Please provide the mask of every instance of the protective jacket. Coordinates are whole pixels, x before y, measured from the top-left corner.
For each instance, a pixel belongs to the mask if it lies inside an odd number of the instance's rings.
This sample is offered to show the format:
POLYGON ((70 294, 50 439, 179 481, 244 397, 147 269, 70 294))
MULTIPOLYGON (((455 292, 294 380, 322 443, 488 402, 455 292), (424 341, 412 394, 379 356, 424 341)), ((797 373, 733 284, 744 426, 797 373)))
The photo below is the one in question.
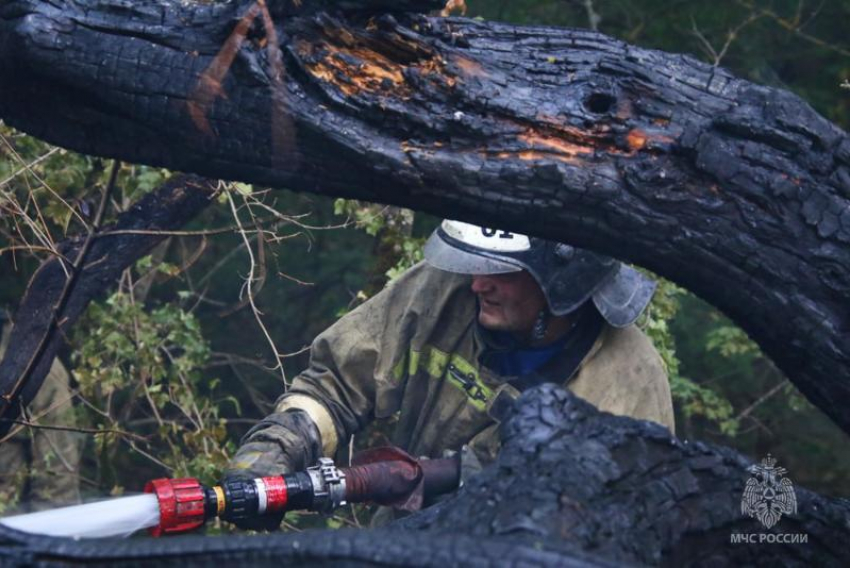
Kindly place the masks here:
MULTIPOLYGON (((277 413, 250 431, 232 466, 255 473, 272 472, 281 467, 266 444, 277 442, 289 455, 284 468, 304 468, 313 453, 287 429, 281 413, 295 409, 305 412, 318 429, 322 454, 332 456, 339 445, 374 419, 398 416, 393 442, 413 455, 435 457, 468 443, 483 463, 493 460, 498 449, 497 426, 507 403, 519 394, 516 377, 500 376, 483 364, 492 348, 477 322, 477 299, 470 289, 471 277, 441 271, 421 262, 368 301, 345 316, 313 341, 309 367, 295 378, 289 391, 278 400, 277 413)), ((674 430, 670 390, 662 361, 646 336, 634 326, 618 329, 604 325, 566 376, 557 360, 539 369, 544 380, 564 385, 604 411, 654 421, 674 430)))

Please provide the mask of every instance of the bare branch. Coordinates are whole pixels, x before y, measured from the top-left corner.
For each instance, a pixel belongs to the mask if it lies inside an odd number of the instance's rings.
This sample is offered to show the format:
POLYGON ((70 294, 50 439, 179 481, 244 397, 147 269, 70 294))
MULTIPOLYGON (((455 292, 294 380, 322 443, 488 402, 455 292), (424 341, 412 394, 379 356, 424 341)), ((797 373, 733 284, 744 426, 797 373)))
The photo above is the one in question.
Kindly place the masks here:
POLYGON ((841 47, 827 42, 817 37, 802 31, 802 26, 799 22, 799 15, 791 20, 784 18, 771 9, 767 8, 759 8, 750 0, 735 0, 738 4, 748 8, 753 11, 758 13, 759 17, 764 16, 770 19, 783 28, 808 42, 818 46, 835 52, 845 56, 850 56, 850 50, 841 47))
POLYGON ((243 227, 231 191, 227 191, 226 195, 234 218, 238 226, 246 249, 249 255, 250 265, 249 275, 246 280, 246 289, 248 300, 255 318, 273 353, 276 364, 275 370, 279 370, 285 390, 288 386, 284 368, 282 364, 282 357, 262 320, 261 314, 255 305, 254 298, 253 283, 255 279, 256 262, 253 251, 243 227))
POLYGON ((583 5, 587 14, 588 22, 590 28, 595 31, 598 31, 599 25, 601 22, 601 16, 595 11, 594 6, 593 0, 583 0, 583 5))
MULTIPOLYGON (((143 441, 147 441, 147 437, 130 432, 118 429, 102 429, 40 424, 29 420, 11 419, 0 419, 0 420, 25 427, 39 430, 60 431, 72 432, 86 434, 114 434, 133 439, 143 441)), ((20 430, 14 430, 15 433, 20 430)))
POLYGON ((45 160, 60 150, 60 147, 54 147, 46 153, 25 165, 0 182, 0 187, 7 185, 9 183, 22 173, 27 171, 31 171, 34 166, 45 160))
MULTIPOLYGON (((69 209, 69 210, 86 229, 90 229, 89 225, 83 217, 63 198, 42 178, 36 173, 32 166, 51 155, 58 148, 55 148, 46 155, 31 163, 27 163, 5 136, 0 133, 0 139, 13 155, 17 161, 23 164, 23 170, 28 172, 32 176, 50 193, 58 200, 69 209)), ((10 179, 15 177, 18 174, 14 174, 11 178, 7 178, 4 182, 0 183, 0 187, 6 184, 10 179)))
POLYGON ((758 398, 751 404, 737 415, 735 419, 739 421, 747 417, 759 406, 780 391, 789 384, 789 379, 783 379, 758 398))
POLYGON ((724 43, 719 52, 715 49, 711 43, 699 29, 695 20, 691 17, 692 26, 691 35, 697 38, 703 51, 708 55, 711 60, 714 67, 718 67, 732 44, 737 38, 739 34, 743 29, 764 16, 764 14, 758 14, 752 11, 742 22, 727 32, 724 43))

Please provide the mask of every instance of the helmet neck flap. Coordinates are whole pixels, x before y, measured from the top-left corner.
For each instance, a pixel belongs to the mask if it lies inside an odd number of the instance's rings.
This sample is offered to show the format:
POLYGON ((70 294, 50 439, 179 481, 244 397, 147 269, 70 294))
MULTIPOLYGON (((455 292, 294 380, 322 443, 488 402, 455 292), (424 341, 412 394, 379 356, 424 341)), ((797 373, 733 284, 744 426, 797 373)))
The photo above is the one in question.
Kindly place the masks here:
POLYGON ((552 315, 561 316, 573 312, 591 298, 608 323, 617 327, 623 327, 633 322, 650 301, 656 283, 634 270, 609 257, 563 243, 558 243, 507 231, 478 226, 458 221, 444 220, 431 236, 425 246, 425 259, 431 265, 450 272, 473 275, 500 274, 527 270, 542 289, 552 315))

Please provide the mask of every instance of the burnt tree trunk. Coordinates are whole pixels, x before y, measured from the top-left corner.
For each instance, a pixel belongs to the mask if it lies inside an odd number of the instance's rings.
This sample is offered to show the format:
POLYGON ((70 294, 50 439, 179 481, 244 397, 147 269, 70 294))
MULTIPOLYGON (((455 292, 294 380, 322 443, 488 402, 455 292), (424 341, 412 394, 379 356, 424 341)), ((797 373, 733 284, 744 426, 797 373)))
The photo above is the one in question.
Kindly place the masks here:
POLYGON ((104 228, 94 239, 73 288, 69 288, 63 309, 57 312, 66 282, 74 271, 73 263, 86 237, 70 238, 57 246, 60 255, 45 261, 34 274, 16 313, 16 320, 5 355, 0 364, 0 435, 5 434, 11 427, 21 405, 26 406, 37 393, 68 330, 72 328, 88 304, 115 286, 122 272, 169 235, 156 232, 173 230, 187 223, 208 204, 215 191, 215 184, 196 176, 180 175, 172 178, 155 191, 147 195, 129 210, 119 216, 114 225, 104 228), (39 351, 39 345, 45 337, 49 339, 39 351), (34 364, 27 376, 24 369, 34 364), (21 401, 18 405, 18 396, 19 386, 21 401))
POLYGON ((850 138, 792 94, 746 82, 688 57, 638 48, 589 31, 526 27, 416 15, 405 11, 431 9, 437 1, 268 2, 239 2, 196 4, 148 0, 82 0, 68 1, 0 0, 0 118, 28 133, 78 151, 272 186, 383 202, 563 240, 641 264, 701 295, 741 325, 813 403, 850 433, 850 316, 850 138))

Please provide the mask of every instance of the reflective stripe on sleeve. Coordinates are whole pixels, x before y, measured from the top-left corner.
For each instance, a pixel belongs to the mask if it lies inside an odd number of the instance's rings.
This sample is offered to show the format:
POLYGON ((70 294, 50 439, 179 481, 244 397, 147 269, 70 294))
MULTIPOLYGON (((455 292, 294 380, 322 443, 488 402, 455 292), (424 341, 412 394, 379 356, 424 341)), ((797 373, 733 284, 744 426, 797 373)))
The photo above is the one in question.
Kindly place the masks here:
POLYGON ((321 403, 309 396, 300 394, 294 394, 283 399, 276 407, 276 412, 282 412, 291 409, 296 409, 304 411, 311 419, 319 431, 322 444, 322 449, 324 457, 333 457, 337 447, 338 441, 336 429, 332 418, 326 407, 321 403))

